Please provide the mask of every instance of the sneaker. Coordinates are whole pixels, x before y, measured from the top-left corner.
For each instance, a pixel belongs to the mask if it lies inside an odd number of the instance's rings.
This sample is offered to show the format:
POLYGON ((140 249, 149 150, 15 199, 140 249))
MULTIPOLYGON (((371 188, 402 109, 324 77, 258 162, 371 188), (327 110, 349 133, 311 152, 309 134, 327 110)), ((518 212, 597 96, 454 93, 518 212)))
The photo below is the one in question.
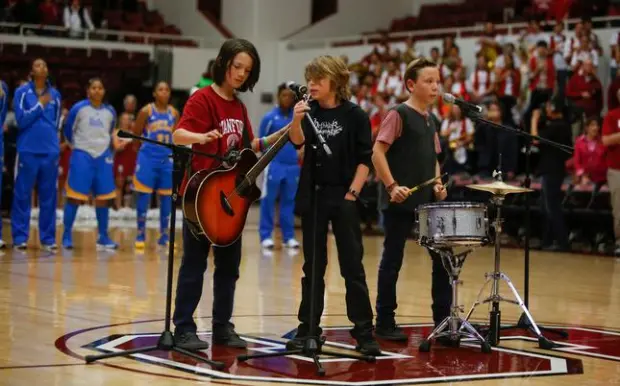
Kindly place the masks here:
POLYGON ((73 249, 72 238, 72 236, 70 232, 66 232, 68 233, 63 233, 62 242, 62 247, 69 250, 73 249))
POLYGON ((41 248, 43 251, 50 252, 55 252, 58 250, 58 246, 54 243, 55 244, 43 245, 42 244, 41 248))
POLYGON ((233 323, 229 323, 224 325, 219 324, 213 325, 213 333, 212 340, 213 344, 224 345, 228 347, 237 348, 247 348, 247 342, 239 337, 239 335, 235 332, 233 323))
POLYGON ((208 342, 203 341, 199 338, 195 332, 186 332, 182 333, 175 333, 174 337, 176 345, 181 348, 194 351, 208 349, 209 347, 208 342))
POLYGON ((23 243, 15 244, 14 247, 17 250, 21 251, 25 251, 27 248, 27 243, 25 242, 23 243))
POLYGON ((396 325, 394 321, 391 323, 382 324, 378 323, 375 330, 375 336, 378 338, 391 341, 398 341, 405 342, 408 340, 408 336, 403 332, 401 328, 396 325))
POLYGON ((6 243, 2 240, 0 240, 0 249, 5 249, 6 247, 6 243))
POLYGON ((158 245, 161 247, 167 247, 169 243, 169 235, 166 233, 162 233, 158 241, 158 245))
POLYGON ((107 237, 99 237, 96 247, 97 247, 97 250, 115 250, 119 248, 119 245, 106 236, 107 237))
POLYGON ((282 244, 285 248, 296 249, 300 247, 300 245, 298 241, 294 239, 290 239, 286 242, 282 244))
POLYGON ((143 241, 136 241, 135 244, 135 249, 140 250, 144 250, 145 248, 145 242, 143 241))
POLYGON ((261 243, 262 248, 268 249, 272 249, 274 247, 274 243, 272 239, 270 238, 263 240, 261 243))
POLYGON ((356 351, 357 351, 364 355, 377 356, 381 355, 381 350, 380 346, 377 341, 373 338, 372 334, 364 335, 356 338, 358 344, 356 347, 356 351))

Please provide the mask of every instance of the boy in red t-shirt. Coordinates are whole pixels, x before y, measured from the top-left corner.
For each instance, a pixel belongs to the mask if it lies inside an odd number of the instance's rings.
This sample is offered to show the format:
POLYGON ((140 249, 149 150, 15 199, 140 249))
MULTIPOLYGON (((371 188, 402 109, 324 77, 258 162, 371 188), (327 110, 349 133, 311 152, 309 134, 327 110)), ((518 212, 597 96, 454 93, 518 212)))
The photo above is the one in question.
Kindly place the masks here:
MULTIPOLYGON (((230 39, 223 44, 213 67, 214 83, 194 93, 187 102, 177 128, 173 134, 173 142, 178 145, 192 145, 193 150, 208 153, 216 153, 223 156, 232 150, 240 150, 243 146, 243 133, 245 129, 253 151, 264 151, 263 146, 271 146, 285 131, 281 130, 269 136, 261 138, 254 138, 245 106, 236 96, 236 92, 252 91, 259 78, 260 68, 260 59, 253 44, 243 39, 230 39)), ((175 306, 173 321, 175 325, 175 339, 178 346, 190 350, 200 350, 208 348, 208 343, 199 339, 196 334, 197 327, 193 317, 201 296, 210 243, 205 237, 198 238, 192 234, 184 221, 183 226, 183 255, 177 283, 175 306)), ((230 322, 232 315, 236 282, 239 276, 239 268, 241 257, 241 237, 236 242, 226 247, 214 247, 214 259, 215 269, 213 283, 214 292, 212 322, 213 326, 212 343, 237 348, 245 348, 248 344, 238 336, 230 322)), ((222 166, 214 159, 194 156, 191 167, 193 172, 205 169, 214 169, 222 166)))

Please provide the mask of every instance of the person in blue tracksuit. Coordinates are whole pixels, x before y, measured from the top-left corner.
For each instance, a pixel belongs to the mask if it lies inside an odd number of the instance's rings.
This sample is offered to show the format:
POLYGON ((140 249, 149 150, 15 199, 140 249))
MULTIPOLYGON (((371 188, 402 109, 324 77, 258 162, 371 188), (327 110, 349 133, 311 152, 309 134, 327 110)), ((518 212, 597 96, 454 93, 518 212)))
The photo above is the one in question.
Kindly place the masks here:
MULTIPOLYGON (((151 194, 156 190, 159 196, 160 218, 160 236, 157 244, 162 247, 168 246, 169 236, 169 222, 172 209, 172 178, 173 166, 171 156, 173 152, 170 148, 146 142, 143 142, 138 152, 136 169, 133 181, 133 188, 137 195, 137 202, 136 206, 138 231, 135 245, 136 249, 141 250, 145 248, 146 227, 146 220, 148 208, 151 201, 151 194)), ((167 82, 161 81, 155 85, 153 94, 155 101, 143 107, 140 111, 134 125, 134 134, 142 135, 150 139, 169 144, 172 143, 172 134, 177 125, 180 116, 178 111, 173 106, 169 105, 171 90, 167 82)))
MULTIPOLYGON (((8 85, 4 81, 0 80, 0 172, 4 167, 4 140, 3 129, 8 109, 9 92, 8 85)), ((0 249, 3 249, 7 246, 2 238, 2 221, 0 221, 0 249)), ((2 173, 0 173, 0 203, 1 201, 1 195, 3 187, 2 180, 2 173)))
POLYGON ((61 96, 58 90, 52 86, 48 79, 48 70, 46 62, 42 59, 35 59, 32 65, 30 76, 32 80, 17 89, 12 100, 18 128, 16 170, 14 192, 11 213, 12 235, 14 247, 19 250, 26 250, 29 232, 32 192, 36 183, 39 199, 39 229, 41 249, 52 252, 57 250, 56 239, 56 214, 59 149, 59 137, 58 128, 61 115, 61 96))
POLYGON ((113 167, 113 148, 118 147, 120 142, 114 132, 116 124, 116 112, 113 107, 103 102, 105 94, 103 82, 98 78, 94 78, 88 81, 87 94, 88 98, 78 102, 70 110, 65 121, 63 132, 67 141, 73 146, 69 166, 66 188, 66 201, 64 209, 64 230, 62 240, 63 249, 73 249, 72 231, 79 205, 87 202, 91 194, 95 197, 98 228, 97 249, 106 250, 113 250, 118 248, 118 244, 111 240, 108 233, 109 213, 109 206, 113 203, 116 196, 116 190, 113 167))
MULTIPOLYGON (((298 248, 299 244, 294 237, 294 212, 295 200, 300 170, 297 151, 291 143, 287 143, 278 153, 268 167, 265 173, 265 180, 263 186, 263 197, 261 201, 260 214, 259 234, 262 248, 270 249, 274 247, 272 235, 274 224, 274 217, 276 198, 280 198, 280 224, 282 232, 282 239, 285 247, 298 248)), ((291 122, 293 115, 294 93, 283 84, 278 87, 278 105, 264 116, 261 122, 259 130, 261 138, 276 132, 291 122)))

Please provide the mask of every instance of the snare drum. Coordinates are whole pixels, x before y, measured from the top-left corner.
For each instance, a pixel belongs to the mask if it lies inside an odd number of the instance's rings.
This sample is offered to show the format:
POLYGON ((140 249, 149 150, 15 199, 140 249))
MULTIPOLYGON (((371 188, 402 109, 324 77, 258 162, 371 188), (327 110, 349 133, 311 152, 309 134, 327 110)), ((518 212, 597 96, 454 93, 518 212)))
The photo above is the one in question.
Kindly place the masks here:
POLYGON ((487 209, 486 204, 467 202, 441 202, 421 205, 416 210, 416 226, 418 243, 424 238, 430 243, 439 247, 479 246, 487 243, 489 239, 487 209))

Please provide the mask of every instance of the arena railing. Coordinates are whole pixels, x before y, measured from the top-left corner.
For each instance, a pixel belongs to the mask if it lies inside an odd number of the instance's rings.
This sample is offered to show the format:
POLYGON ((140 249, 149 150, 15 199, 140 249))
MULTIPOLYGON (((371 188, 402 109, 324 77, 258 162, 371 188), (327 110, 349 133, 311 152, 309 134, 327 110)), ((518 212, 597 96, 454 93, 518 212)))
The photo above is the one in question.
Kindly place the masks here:
POLYGON ((92 31, 84 30, 82 36, 78 37, 69 36, 69 30, 62 26, 57 26, 34 24, 26 24, 10 22, 0 22, 0 35, 3 34, 26 37, 41 37, 71 39, 76 41, 93 42, 105 42, 129 44, 158 45, 175 45, 175 42, 183 42, 192 43, 201 48, 218 48, 224 40, 224 38, 208 38, 195 36, 140 32, 134 31, 115 30, 105 29, 97 29, 92 31), (140 41, 125 41, 125 38, 133 38, 140 39, 140 41))
MULTIPOLYGON (((341 44, 354 43, 358 45, 367 45, 379 39, 383 38, 386 34, 379 32, 374 33, 368 33, 329 38, 290 38, 287 45, 288 49, 294 50, 325 47, 326 48, 341 44)), ((439 36, 452 35, 457 38, 467 36, 475 36, 476 33, 482 33, 485 24, 481 22, 480 24, 466 27, 455 27, 393 32, 387 34, 388 39, 393 40, 404 39, 411 37, 417 40, 435 39, 439 36)), ((512 23, 496 24, 495 29, 500 31, 505 34, 512 35, 527 27, 527 22, 512 23)), ((620 16, 606 16, 600 17, 592 18, 593 25, 597 28, 607 28, 612 27, 614 22, 620 23, 620 16)), ((581 20, 577 18, 572 18, 564 21, 567 30, 581 20)))

